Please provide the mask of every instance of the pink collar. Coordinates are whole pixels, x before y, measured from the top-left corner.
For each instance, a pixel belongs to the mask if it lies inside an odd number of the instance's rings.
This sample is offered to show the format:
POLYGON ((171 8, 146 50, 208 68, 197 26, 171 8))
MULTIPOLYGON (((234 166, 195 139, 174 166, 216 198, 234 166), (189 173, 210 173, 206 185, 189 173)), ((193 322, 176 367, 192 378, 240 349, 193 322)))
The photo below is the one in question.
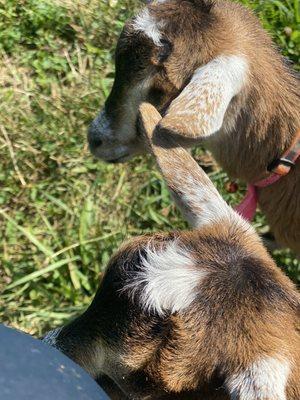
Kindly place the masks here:
POLYGON ((283 177, 287 175, 300 157, 300 130, 296 133, 296 137, 291 146, 284 154, 280 159, 275 161, 269 169, 272 173, 268 177, 261 180, 256 183, 248 185, 247 194, 243 200, 235 209, 243 218, 249 221, 252 221, 255 215, 258 201, 258 189, 267 187, 275 183, 283 177))
POLYGON ((257 206, 258 200, 258 193, 257 188, 263 188, 271 185, 279 180, 282 176, 278 175, 274 173, 269 177, 254 184, 249 184, 247 188, 247 193, 245 197, 239 205, 235 209, 243 218, 249 221, 252 221, 256 213, 257 206))

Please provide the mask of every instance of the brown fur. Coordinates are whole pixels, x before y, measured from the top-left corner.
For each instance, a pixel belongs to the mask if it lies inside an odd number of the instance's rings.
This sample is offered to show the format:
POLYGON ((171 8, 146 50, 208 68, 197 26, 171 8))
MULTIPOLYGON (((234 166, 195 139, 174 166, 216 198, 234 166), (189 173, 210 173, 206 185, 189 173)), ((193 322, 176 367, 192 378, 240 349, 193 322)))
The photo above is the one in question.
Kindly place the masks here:
MULTIPOLYGON (((101 346, 103 340, 115 348, 120 356, 116 356, 112 366, 104 372, 122 387, 120 392, 112 382, 104 386, 113 399, 126 399, 125 391, 133 399, 178 400, 230 400, 224 384, 224 379, 237 369, 246 367, 263 355, 287 357, 294 360, 294 366, 288 382, 287 400, 298 400, 300 395, 299 322, 299 298, 292 284, 276 267, 261 245, 257 237, 251 235, 245 240, 244 233, 235 228, 230 231, 225 227, 204 228, 200 231, 184 232, 175 235, 195 255, 198 265, 208 269, 211 274, 201 285, 197 302, 186 313, 166 316, 163 320, 154 315, 144 314, 137 304, 132 304, 125 296, 118 294, 118 285, 122 285, 122 274, 135 270, 139 253, 150 240, 157 245, 173 239, 173 235, 138 238, 121 249, 111 261, 107 272, 92 305, 81 319, 63 330, 58 339, 58 345, 63 351, 89 370, 92 364, 97 372, 97 360, 93 355, 95 345, 101 346), (118 309, 122 303, 124 309, 118 309), (251 253, 254 248, 257 254, 251 253)), ((102 377, 98 382, 103 383, 102 377)))
MULTIPOLYGON (((203 226, 191 231, 157 234, 138 237, 123 245, 111 260, 92 304, 84 314, 61 330, 56 340, 56 346, 84 367, 106 388, 113 399, 160 400, 230 400, 228 379, 245 370, 262 358, 270 357, 291 362, 286 389, 286 400, 300 400, 300 298, 293 284, 277 267, 264 248, 254 230, 227 206, 228 214, 221 206, 218 215, 211 215, 210 220, 203 226), (196 297, 188 307, 173 313, 166 310, 164 316, 153 310, 145 309, 140 296, 145 289, 145 281, 136 281, 136 277, 145 266, 143 260, 149 247, 158 251, 166 248, 172 241, 189 253, 196 269, 205 273, 196 287, 196 297), (133 294, 128 288, 128 283, 135 284, 133 294)), ((198 217, 206 213, 205 201, 198 207, 189 201, 188 185, 183 189, 184 180, 193 177, 201 190, 209 196, 208 203, 214 200, 219 203, 223 201, 203 171, 194 162, 188 153, 177 146, 165 150, 164 132, 160 132, 159 123, 161 116, 150 104, 141 106, 140 123, 168 185, 181 199, 180 207, 198 217)), ((272 394, 266 399, 260 396, 258 400, 273 400, 272 394)), ((245 385, 251 384, 251 378, 247 377, 245 385)), ((232 393, 232 399, 238 398, 238 394, 232 393)))
MULTIPOLYGON (((118 43, 116 56, 117 60, 115 85, 107 101, 105 108, 113 129, 119 130, 125 118, 129 126, 127 131, 133 131, 128 141, 129 155, 142 151, 142 141, 135 128, 136 113, 125 117, 126 108, 121 106, 127 103, 136 108, 143 98, 156 106, 165 117, 160 123, 182 146, 189 147, 203 142, 227 173, 233 178, 238 178, 250 183, 256 182, 266 176, 269 164, 283 154, 289 147, 300 125, 300 81, 286 64, 255 16, 247 9, 241 5, 227 0, 217 0, 213 3, 199 0, 173 0, 148 5, 148 9, 157 22, 165 23, 160 29, 163 38, 169 42, 168 46, 155 46, 153 42, 141 32, 135 32, 132 21, 127 23, 118 43), (187 86, 195 70, 221 55, 244 55, 249 63, 249 76, 247 84, 237 96, 233 98, 227 110, 221 131, 207 138, 201 136, 201 132, 189 132, 185 129, 187 121, 192 127, 192 120, 184 121, 176 114, 169 113, 170 105, 180 94, 183 88, 187 86), (128 90, 147 77, 151 82, 149 91, 135 102, 128 90)), ((296 253, 300 254, 300 183, 299 162, 292 172, 271 187, 259 190, 259 202, 279 243, 293 249, 296 253)), ((211 113, 209 107, 205 113, 211 113)), ((205 135, 205 123, 202 127, 205 135)))

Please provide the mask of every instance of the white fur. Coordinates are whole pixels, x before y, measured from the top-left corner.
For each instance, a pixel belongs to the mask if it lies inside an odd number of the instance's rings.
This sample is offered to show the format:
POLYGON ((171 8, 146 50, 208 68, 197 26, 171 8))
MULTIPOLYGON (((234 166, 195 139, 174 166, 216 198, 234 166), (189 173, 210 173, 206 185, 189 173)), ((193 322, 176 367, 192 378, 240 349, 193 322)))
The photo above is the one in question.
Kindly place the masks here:
POLYGON ((192 217, 192 220, 187 217, 189 223, 194 227, 199 228, 213 223, 222 219, 233 220, 238 219, 234 212, 222 198, 209 181, 209 185, 201 184, 193 179, 192 177, 187 177, 186 182, 188 186, 182 198, 183 203, 187 204, 191 209, 196 211, 192 217), (197 207, 200 211, 197 212, 197 207))
POLYGON ((288 360, 282 360, 270 357, 264 357, 254 363, 245 370, 232 376, 227 382, 227 386, 233 400, 237 399, 242 400, 264 400, 268 399, 277 400, 286 400, 286 387, 290 370, 290 364, 288 360))
POLYGON ((171 115, 181 116, 183 125, 186 125, 186 132, 192 131, 192 136, 198 135, 203 137, 212 135, 221 129, 226 111, 233 97, 239 93, 247 81, 248 71, 248 64, 244 56, 230 55, 232 56, 220 56, 195 71, 190 83, 185 88, 179 96, 173 102, 170 107, 166 118, 171 115))
POLYGON ((147 8, 145 8, 136 18, 133 23, 133 26, 136 31, 140 31, 142 32, 153 41, 155 45, 160 46, 161 44, 161 40, 162 36, 160 30, 162 26, 158 24, 158 23, 153 16, 152 16, 147 8))
POLYGON ((151 78, 147 77, 144 80, 140 81, 134 86, 129 89, 127 96, 127 100, 123 108, 123 116, 120 120, 119 125, 116 132, 112 131, 111 122, 104 107, 94 121, 93 124, 96 128, 101 139, 105 141, 109 141, 114 139, 118 136, 123 139, 121 140, 125 143, 134 137, 134 131, 135 133, 134 125, 136 121, 138 111, 138 107, 141 102, 146 98, 148 93, 151 86, 151 78))
MULTIPOLYGON (((200 114, 202 109, 206 109, 206 104, 203 104, 204 100, 201 95, 204 91, 209 90, 210 97, 210 101, 214 101, 214 98, 219 98, 220 104, 212 115, 206 115, 205 119, 209 127, 206 136, 214 133, 220 130, 223 124, 224 116, 230 102, 234 96, 238 94, 244 85, 247 75, 248 66, 244 57, 236 56, 220 56, 215 59, 203 67, 199 68, 194 74, 191 83, 195 83, 198 88, 198 92, 191 91, 190 95, 191 99, 191 103, 193 103, 195 98, 199 99, 197 112, 200 114)), ((186 108, 189 108, 190 104, 186 104, 186 108)), ((189 84, 186 89, 189 90, 189 84)))
POLYGON ((110 160, 124 157, 122 161, 126 160, 127 155, 132 155, 133 150, 130 143, 136 137, 136 130, 135 125, 137 117, 139 104, 146 99, 148 93, 151 86, 151 78, 147 77, 142 81, 140 81, 134 86, 129 89, 126 97, 127 101, 122 105, 120 107, 120 117, 116 120, 113 129, 110 120, 104 108, 95 119, 92 124, 97 137, 101 139, 105 145, 92 149, 93 154, 97 157, 106 160, 110 160), (116 121, 119 124, 116 126, 116 121))
POLYGON ((46 336, 41 340, 44 342, 48 344, 53 347, 56 347, 57 345, 56 340, 58 336, 62 329, 63 328, 59 328, 52 330, 47 333, 46 336))
POLYGON ((182 248, 176 241, 169 243, 166 248, 158 251, 148 248, 146 256, 142 260, 142 264, 141 269, 131 281, 124 287, 123 291, 129 291, 134 298, 140 292, 139 302, 146 311, 153 311, 163 316, 167 311, 172 313, 186 309, 194 300, 197 293, 196 288, 201 282, 202 279, 206 276, 207 272, 197 266, 191 255, 187 250, 182 248))
POLYGON ((123 143, 127 143, 131 141, 135 136, 135 126, 138 112, 138 108, 142 101, 146 99, 150 89, 151 85, 151 77, 146 77, 144 80, 140 81, 129 89, 127 95, 127 100, 123 108, 122 113, 122 117, 120 118, 118 126, 113 133, 114 138, 118 137, 122 139, 123 143))
POLYGON ((173 177, 173 186, 178 187, 183 194, 179 197, 172 192, 175 202, 181 210, 185 218, 193 228, 200 228, 208 225, 212 225, 221 221, 231 224, 236 224, 243 227, 245 231, 251 231, 253 228, 237 213, 230 207, 220 195, 208 177, 206 177, 206 181, 203 181, 204 177, 202 177, 202 181, 198 181, 184 170, 172 171, 173 177), (182 178, 183 174, 185 176, 184 181, 182 178))

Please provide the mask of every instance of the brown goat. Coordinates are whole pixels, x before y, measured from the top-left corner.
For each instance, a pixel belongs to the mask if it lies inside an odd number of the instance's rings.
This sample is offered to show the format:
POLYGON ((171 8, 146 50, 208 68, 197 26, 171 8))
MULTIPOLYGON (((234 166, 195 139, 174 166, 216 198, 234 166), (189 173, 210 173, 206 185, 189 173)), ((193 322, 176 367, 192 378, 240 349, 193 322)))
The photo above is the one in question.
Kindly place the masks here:
MULTIPOLYGON (((254 183, 268 176, 268 167, 289 148, 300 127, 300 80, 284 61, 252 12, 241 5, 227 0, 160 0, 152 2, 136 17, 126 24, 118 42, 116 53, 116 74, 113 88, 106 102, 104 110, 92 123, 89 133, 90 148, 95 156, 111 162, 125 161, 133 155, 145 152, 146 147, 137 123, 138 107, 143 100, 154 104, 164 117, 160 124, 184 147, 189 147, 202 143, 211 151, 218 162, 231 177, 254 183)), ((289 247, 300 255, 300 163, 298 162, 287 176, 270 186, 259 190, 259 204, 267 219, 278 242, 289 247)))
POLYGON ((299 400, 300 396, 300 299, 295 287, 277 267, 262 245, 253 228, 226 204, 206 175, 187 152, 173 143, 169 150, 170 137, 157 127, 161 117, 151 105, 146 104, 141 107, 141 124, 146 133, 157 162, 175 200, 188 220, 197 228, 191 231, 139 237, 124 245, 111 260, 94 300, 86 312, 68 325, 49 334, 44 340, 60 349, 86 369, 100 383, 111 381, 107 389, 112 399, 163 400, 299 400))

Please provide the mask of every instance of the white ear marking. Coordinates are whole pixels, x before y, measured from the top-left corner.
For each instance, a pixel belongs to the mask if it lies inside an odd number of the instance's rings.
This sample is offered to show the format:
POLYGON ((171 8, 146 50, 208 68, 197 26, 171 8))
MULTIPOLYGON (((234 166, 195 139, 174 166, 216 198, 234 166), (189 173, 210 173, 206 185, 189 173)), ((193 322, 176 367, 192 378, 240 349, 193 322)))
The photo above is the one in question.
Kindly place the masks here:
POLYGON ((172 171, 173 183, 182 190, 182 194, 178 195, 176 192, 172 191, 172 195, 179 208, 180 208, 185 218, 193 228, 201 228, 205 226, 212 225, 221 221, 225 221, 229 223, 244 226, 245 230, 250 230, 251 226, 237 213, 229 206, 221 196, 208 177, 204 177, 205 179, 197 181, 194 177, 185 171, 182 170, 176 171, 176 169, 172 171))
POLYGON ((192 176, 187 176, 185 179, 187 185, 187 189, 184 193, 181 198, 182 203, 189 205, 188 209, 197 211, 199 208, 199 212, 191 215, 185 214, 186 218, 191 225, 197 229, 206 225, 211 225, 214 221, 216 222, 223 219, 228 220, 238 220, 236 213, 228 205, 218 193, 216 189, 208 186, 205 189, 204 185, 200 186, 198 182, 194 180, 192 176))
POLYGON ((142 268, 130 282, 124 287, 123 291, 129 291, 133 297, 141 290, 139 297, 139 302, 146 311, 153 311, 163 316, 167 311, 172 313, 186 309, 194 300, 197 294, 195 289, 207 274, 207 272, 197 266, 188 250, 184 249, 174 240, 163 250, 154 250, 148 247, 146 257, 142 258, 142 268))
POLYGON ((151 14, 147 8, 146 8, 139 14, 138 14, 133 23, 133 26, 136 31, 140 31, 142 32, 152 40, 153 40, 154 44, 158 46, 161 46, 161 42, 162 36, 160 30, 161 27, 162 29, 162 24, 159 24, 151 14))
POLYGON ((247 400, 263 400, 267 399, 278 400, 286 400, 286 387, 290 370, 290 364, 288 360, 284 360, 271 357, 265 357, 255 362, 243 371, 234 375, 227 380, 226 385, 229 390, 232 399, 247 400))
POLYGON ((196 70, 190 82, 178 97, 173 101, 163 122, 163 126, 172 128, 175 118, 175 131, 176 125, 180 117, 179 125, 183 134, 192 137, 206 137, 215 133, 221 129, 226 111, 233 97, 239 93, 244 86, 247 79, 248 65, 246 58, 242 56, 233 55, 229 56, 220 56, 196 70))

